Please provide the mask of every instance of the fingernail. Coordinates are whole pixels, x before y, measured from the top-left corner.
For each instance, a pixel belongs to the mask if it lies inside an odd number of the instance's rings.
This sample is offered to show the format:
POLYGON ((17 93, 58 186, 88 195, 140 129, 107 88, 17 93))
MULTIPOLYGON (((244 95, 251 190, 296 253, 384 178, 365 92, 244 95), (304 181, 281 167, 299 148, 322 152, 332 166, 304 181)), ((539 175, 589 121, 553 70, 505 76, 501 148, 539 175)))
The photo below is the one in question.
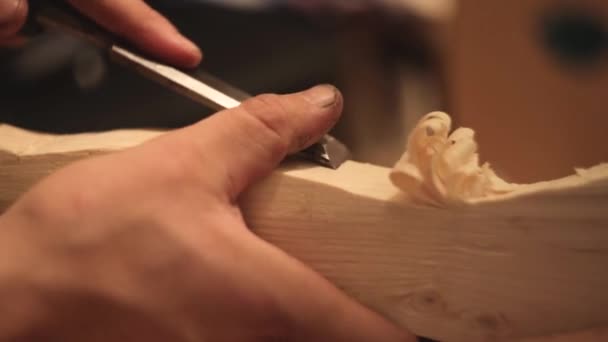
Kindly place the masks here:
POLYGON ((21 0, 0 0, 0 25, 7 23, 13 22, 15 15, 20 4, 21 0))
POLYGON ((330 107, 335 104, 338 98, 339 91, 335 87, 331 85, 320 85, 312 88, 304 92, 304 96, 313 104, 322 108, 330 107))

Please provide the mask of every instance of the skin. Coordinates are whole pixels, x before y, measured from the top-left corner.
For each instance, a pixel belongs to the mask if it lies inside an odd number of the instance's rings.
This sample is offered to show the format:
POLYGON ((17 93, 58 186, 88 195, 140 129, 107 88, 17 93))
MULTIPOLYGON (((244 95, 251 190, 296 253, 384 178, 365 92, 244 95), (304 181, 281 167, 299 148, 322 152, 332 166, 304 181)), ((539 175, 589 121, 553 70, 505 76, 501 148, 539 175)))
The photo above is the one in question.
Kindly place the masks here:
MULTIPOLYGON (((349 298, 318 274, 282 251, 255 236, 246 226, 238 206, 238 196, 253 183, 270 172, 286 155, 302 149, 319 139, 339 118, 342 108, 342 96, 334 87, 325 85, 290 95, 262 95, 249 100, 237 108, 221 112, 197 124, 169 133, 135 148, 75 163, 49 176, 31 189, 0 217, 0 337, 4 341, 97 341, 120 340, 170 341, 415 341, 412 336, 349 298)), ((71 0, 71 4, 93 19, 162 60, 180 66, 194 66, 200 62, 201 52, 164 18, 142 1, 104 0, 71 0)), ((0 42, 13 43, 27 13, 27 1, 0 0, 0 42)))
MULTIPOLYGON (((285 155, 311 144, 335 123, 342 109, 341 95, 333 87, 323 86, 302 93, 282 96, 263 95, 197 124, 168 134, 133 149, 76 163, 46 178, 27 193, 0 218, 0 341, 109 341, 113 340, 178 341, 415 341, 414 337, 347 297, 317 273, 251 233, 243 220, 237 203, 239 194, 273 169, 285 155)), ((162 61, 181 67, 192 67, 201 63, 201 50, 183 35, 165 18, 140 0, 68 0, 72 5, 101 25, 162 61)), ((0 0, 0 46, 20 45, 24 42, 18 33, 28 14, 27 0, 0 0)), ((529 340, 535 342, 601 340, 603 334, 591 332, 529 340)), ((293 4, 308 9, 324 6, 326 2, 293 0, 293 4)))
MULTIPOLYGON (((68 0, 70 4, 95 21, 110 31, 130 41, 137 47, 162 61, 181 67, 193 67, 199 64, 202 58, 202 52, 197 46, 185 37, 164 17, 141 0, 68 0)), ((0 0, 0 45, 16 45, 22 40, 17 34, 26 20, 29 6, 27 0, 0 0)))
MULTIPOLYGON (((0 217, 0 337, 4 341, 106 341, 110 340, 175 341, 414 341, 413 337, 349 298, 312 270, 256 236, 247 228, 238 206, 238 196, 254 182, 267 174, 288 154, 302 149, 316 141, 337 121, 342 109, 342 96, 333 86, 319 86, 298 94, 258 96, 231 110, 221 112, 202 122, 173 132, 129 150, 75 163, 49 176, 31 189, 0 217)), ((72 5, 113 32, 131 41, 149 54, 177 66, 192 67, 201 62, 201 52, 166 19, 143 2, 135 0, 70 0, 72 5)), ((18 40, 17 34, 27 15, 28 5, 26 0, 0 0, 0 43, 10 44, 18 40)))
MULTIPOLYGON (((317 273, 251 233, 243 220, 238 204, 239 194, 274 168, 285 155, 303 148, 315 141, 337 121, 342 107, 342 97, 334 87, 321 86, 299 94, 259 96, 230 111, 225 111, 195 125, 181 129, 129 150, 72 164, 41 181, 0 217, 0 341, 108 341, 112 340, 185 341, 415 341, 414 337, 347 297, 317 273)), ((203 55, 198 47, 182 35, 166 18, 140 0, 69 0, 72 5, 103 26, 159 59, 177 66, 192 67, 200 63, 203 55)), ((27 0, 0 0, 0 47, 22 44, 18 32, 28 16, 27 0)), ((601 340, 603 335, 599 332, 555 337, 555 341, 601 340)), ((324 5, 322 1, 299 1, 304 9, 324 5)), ((554 341, 551 337, 531 341, 554 341)))
POLYGON ((238 196, 253 183, 270 172, 287 154, 297 151, 319 139, 338 120, 342 107, 342 97, 334 87, 325 85, 298 94, 257 96, 232 110, 223 111, 197 124, 172 132, 132 149, 75 163, 49 176, 20 198, 0 219, 0 327, 0 340, 21 341, 102 341, 115 340, 178 341, 414 341, 411 336, 343 294, 317 273, 256 236, 247 228, 238 206, 238 196))

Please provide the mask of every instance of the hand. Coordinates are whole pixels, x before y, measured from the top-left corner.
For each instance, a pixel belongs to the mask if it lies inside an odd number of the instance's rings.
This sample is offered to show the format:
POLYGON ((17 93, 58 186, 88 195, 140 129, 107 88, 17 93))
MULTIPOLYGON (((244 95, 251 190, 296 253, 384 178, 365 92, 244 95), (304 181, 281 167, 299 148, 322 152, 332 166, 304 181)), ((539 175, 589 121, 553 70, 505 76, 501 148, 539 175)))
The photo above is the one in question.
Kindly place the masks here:
MULTIPOLYGON (((139 48, 168 63, 183 67, 193 67, 200 63, 203 54, 196 45, 179 33, 175 27, 164 17, 146 4, 143 0, 68 0, 72 5, 110 31, 130 41, 139 48)), ((16 35, 26 20, 28 11, 28 0, 0 0, 0 45, 10 44, 20 39, 16 35)))
POLYGON ((337 0, 287 0, 288 4, 297 9, 307 11, 312 11, 335 10, 349 13, 354 12, 361 12, 372 7, 373 5, 377 5, 378 0, 351 0, 347 1, 337 0))
POLYGON ((269 173, 286 155, 299 150, 319 139, 338 119, 342 106, 342 96, 331 86, 319 86, 304 92, 286 96, 266 95, 249 100, 237 108, 219 113, 197 124, 172 132, 132 149, 75 163, 53 174, 29 191, 0 218, 0 339, 87 341, 131 340, 148 341, 414 341, 412 337, 344 295, 318 274, 285 253, 255 236, 247 227, 236 204, 240 193, 258 179, 269 173))

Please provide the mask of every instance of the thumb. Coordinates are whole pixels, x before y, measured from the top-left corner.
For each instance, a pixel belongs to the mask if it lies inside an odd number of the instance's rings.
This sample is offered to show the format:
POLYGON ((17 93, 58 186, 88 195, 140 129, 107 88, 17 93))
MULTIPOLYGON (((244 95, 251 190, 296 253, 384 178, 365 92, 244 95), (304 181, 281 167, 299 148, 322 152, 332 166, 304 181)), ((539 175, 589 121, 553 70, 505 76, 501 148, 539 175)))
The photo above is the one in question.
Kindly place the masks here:
POLYGON ((273 169, 286 155, 304 149, 320 139, 337 121, 342 111, 342 96, 335 87, 328 85, 321 85, 302 92, 288 95, 261 95, 246 101, 238 107, 223 111, 197 124, 184 129, 181 138, 193 143, 206 174, 215 177, 215 181, 222 187, 220 191, 229 195, 230 200, 234 200, 250 184, 273 169))
POLYGON ((28 5, 26 0, 0 0, 0 40, 8 39, 17 34, 25 22, 27 17, 28 5))

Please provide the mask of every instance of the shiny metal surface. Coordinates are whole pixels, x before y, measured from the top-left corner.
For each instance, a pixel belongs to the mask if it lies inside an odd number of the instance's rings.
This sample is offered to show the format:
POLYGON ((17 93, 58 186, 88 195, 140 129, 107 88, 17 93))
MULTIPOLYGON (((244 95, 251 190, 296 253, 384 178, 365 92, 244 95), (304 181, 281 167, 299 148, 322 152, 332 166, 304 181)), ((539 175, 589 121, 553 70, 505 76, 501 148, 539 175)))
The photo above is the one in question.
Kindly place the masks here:
MULTIPOLYGON (((107 50, 113 60, 127 67, 175 92, 207 107, 217 110, 227 109, 236 107, 250 95, 212 76, 200 69, 188 71, 179 69, 157 62, 115 42, 110 35, 86 18, 64 5, 57 6, 53 0, 39 7, 33 12, 35 22, 44 28, 65 31, 90 41, 107 50)), ((321 141, 300 152, 298 156, 326 167, 335 168, 339 167, 350 155, 348 148, 334 137, 326 135, 321 141)))

